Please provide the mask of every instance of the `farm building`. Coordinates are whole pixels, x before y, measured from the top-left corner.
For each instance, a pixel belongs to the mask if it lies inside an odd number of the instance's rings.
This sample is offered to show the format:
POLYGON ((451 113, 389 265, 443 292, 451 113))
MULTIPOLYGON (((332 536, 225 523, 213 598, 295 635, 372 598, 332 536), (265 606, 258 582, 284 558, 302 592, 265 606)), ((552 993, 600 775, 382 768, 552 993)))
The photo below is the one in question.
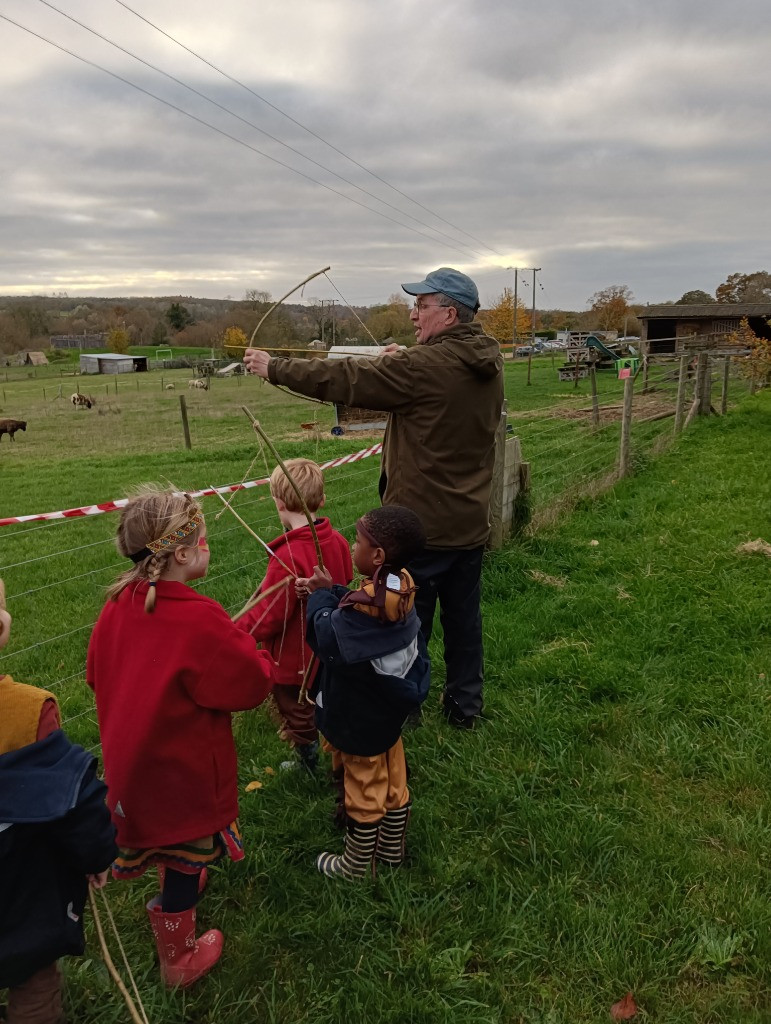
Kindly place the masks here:
POLYGON ((771 313, 771 303, 729 304, 725 302, 693 305, 665 305, 649 306, 637 316, 642 324, 642 336, 643 350, 651 354, 684 354, 692 350, 713 349, 719 353, 735 347, 729 340, 729 335, 738 329, 742 319, 746 317, 751 328, 760 337, 771 337, 771 328, 768 323, 771 313))
POLYGON ((42 351, 23 351, 18 353, 18 365, 26 365, 39 366, 48 365, 48 359, 42 351))
POLYGON ((51 335, 49 341, 51 348, 56 349, 77 349, 96 348, 105 343, 106 337, 106 333, 98 333, 78 335, 51 335))
MULTIPOLYGON (((341 403, 335 403, 335 427, 344 430, 385 429, 386 421, 385 414, 381 411, 371 410, 347 406, 341 403)), ((380 355, 380 346, 374 345, 350 345, 346 346, 332 346, 329 350, 327 359, 349 358, 372 358, 380 355)))
POLYGON ((147 371, 148 367, 147 357, 116 353, 96 353, 92 354, 80 354, 80 371, 84 374, 117 374, 147 371))

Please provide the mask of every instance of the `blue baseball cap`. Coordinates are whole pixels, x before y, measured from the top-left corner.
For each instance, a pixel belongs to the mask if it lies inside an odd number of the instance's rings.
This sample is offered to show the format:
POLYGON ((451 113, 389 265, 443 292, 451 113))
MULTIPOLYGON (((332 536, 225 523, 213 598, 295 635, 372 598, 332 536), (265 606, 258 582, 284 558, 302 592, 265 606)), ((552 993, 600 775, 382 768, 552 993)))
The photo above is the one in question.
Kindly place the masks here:
POLYGON ((478 290, 472 279, 466 275, 454 269, 446 267, 442 267, 427 274, 425 280, 415 283, 406 283, 401 285, 402 289, 410 295, 418 295, 442 293, 477 312, 480 306, 478 290))

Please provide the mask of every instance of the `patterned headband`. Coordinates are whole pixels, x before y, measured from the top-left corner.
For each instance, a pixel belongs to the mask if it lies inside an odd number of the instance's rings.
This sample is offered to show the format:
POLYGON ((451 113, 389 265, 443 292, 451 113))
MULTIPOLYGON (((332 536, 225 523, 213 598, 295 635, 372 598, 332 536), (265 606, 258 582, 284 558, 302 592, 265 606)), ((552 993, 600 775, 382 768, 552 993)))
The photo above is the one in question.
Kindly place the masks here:
POLYGON ((199 509, 184 526, 167 534, 156 540, 149 542, 146 547, 128 556, 135 564, 142 562, 145 558, 170 548, 188 536, 204 524, 203 513, 199 509))

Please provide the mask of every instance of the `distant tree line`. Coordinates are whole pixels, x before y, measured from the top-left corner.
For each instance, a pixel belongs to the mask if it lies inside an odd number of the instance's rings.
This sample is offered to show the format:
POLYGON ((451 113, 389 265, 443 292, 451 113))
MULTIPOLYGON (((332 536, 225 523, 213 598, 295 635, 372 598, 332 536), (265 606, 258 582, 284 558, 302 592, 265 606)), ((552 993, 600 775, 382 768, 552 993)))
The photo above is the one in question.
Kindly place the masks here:
MULTIPOLYGON (((223 348, 227 336, 232 352, 245 343, 273 303, 269 292, 254 289, 246 292, 243 300, 184 297, 110 299, 106 298, 71 298, 65 293, 20 298, 0 297, 0 352, 8 354, 27 349, 47 349, 50 335, 105 335, 112 351, 125 351, 131 346, 186 346, 223 348)), ((364 344, 390 340, 410 344, 415 336, 409 317, 410 307, 406 298, 397 292, 385 304, 351 309, 329 300, 312 299, 306 304, 284 303, 273 311, 259 331, 259 342, 266 347, 304 348, 315 341, 364 344)), ((508 287, 480 312, 480 319, 488 332, 503 342, 512 340, 516 314, 517 336, 524 341, 532 330, 613 330, 639 334, 637 314, 643 311, 628 286, 612 284, 588 297, 585 310, 536 310, 534 326, 532 312, 519 299, 516 304, 508 287)), ((763 270, 745 274, 733 273, 716 290, 715 296, 698 288, 687 292, 676 302, 680 304, 771 302, 771 274, 763 270)))

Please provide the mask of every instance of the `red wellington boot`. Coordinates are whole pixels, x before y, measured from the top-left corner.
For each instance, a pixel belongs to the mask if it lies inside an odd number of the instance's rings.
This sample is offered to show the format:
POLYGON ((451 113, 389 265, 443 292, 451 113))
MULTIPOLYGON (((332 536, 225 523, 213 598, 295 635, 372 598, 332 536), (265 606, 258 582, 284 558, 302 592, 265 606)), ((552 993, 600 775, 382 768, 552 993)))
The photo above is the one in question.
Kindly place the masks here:
POLYGON ((216 929, 208 931, 196 940, 195 934, 196 920, 195 907, 179 913, 162 913, 160 901, 156 898, 147 904, 147 910, 159 957, 162 980, 169 987, 188 987, 209 971, 220 958, 224 940, 222 933, 216 929))

